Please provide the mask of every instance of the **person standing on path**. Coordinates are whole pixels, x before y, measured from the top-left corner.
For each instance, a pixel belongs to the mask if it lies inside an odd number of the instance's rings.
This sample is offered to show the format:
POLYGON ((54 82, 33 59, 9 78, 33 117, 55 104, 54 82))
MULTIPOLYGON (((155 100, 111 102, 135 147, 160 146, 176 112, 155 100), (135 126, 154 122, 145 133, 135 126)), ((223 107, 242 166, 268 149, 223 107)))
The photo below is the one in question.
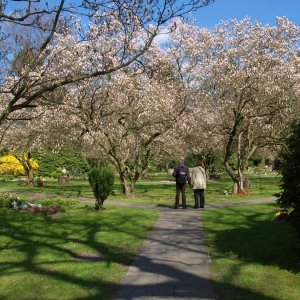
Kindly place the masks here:
POLYGON ((203 167, 202 162, 201 160, 197 160, 195 164, 196 166, 192 171, 191 182, 192 180, 192 185, 194 193, 194 197, 195 203, 193 208, 198 209, 200 203, 200 208, 204 208, 205 204, 205 198, 204 191, 206 188, 206 175, 205 170, 203 167))
POLYGON ((187 209, 186 202, 186 197, 185 193, 186 183, 187 181, 190 185, 191 183, 191 179, 188 167, 184 164, 184 160, 185 159, 181 158, 179 163, 174 169, 172 176, 175 177, 176 183, 176 193, 174 209, 177 209, 179 205, 180 195, 181 193, 182 197, 182 205, 183 209, 187 209))

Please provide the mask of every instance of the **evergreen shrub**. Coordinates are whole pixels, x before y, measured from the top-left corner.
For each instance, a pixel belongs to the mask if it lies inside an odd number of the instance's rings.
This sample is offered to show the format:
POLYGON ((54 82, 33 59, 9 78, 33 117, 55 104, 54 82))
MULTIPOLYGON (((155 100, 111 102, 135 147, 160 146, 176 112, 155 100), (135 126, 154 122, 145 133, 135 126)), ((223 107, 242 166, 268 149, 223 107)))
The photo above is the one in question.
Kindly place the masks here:
POLYGON ((96 199, 95 207, 97 210, 102 207, 104 202, 108 197, 110 193, 112 193, 114 185, 114 176, 115 178, 113 171, 106 167, 100 167, 91 169, 89 173, 88 174, 88 179, 93 191, 93 193, 96 199))
POLYGON ((300 174, 300 120, 292 125, 292 133, 286 140, 286 148, 279 154, 280 160, 280 167, 279 171, 282 176, 282 182, 280 186, 282 191, 275 195, 278 197, 277 202, 280 207, 290 211, 290 218, 295 226, 297 231, 300 237, 300 180, 299 182, 300 174))

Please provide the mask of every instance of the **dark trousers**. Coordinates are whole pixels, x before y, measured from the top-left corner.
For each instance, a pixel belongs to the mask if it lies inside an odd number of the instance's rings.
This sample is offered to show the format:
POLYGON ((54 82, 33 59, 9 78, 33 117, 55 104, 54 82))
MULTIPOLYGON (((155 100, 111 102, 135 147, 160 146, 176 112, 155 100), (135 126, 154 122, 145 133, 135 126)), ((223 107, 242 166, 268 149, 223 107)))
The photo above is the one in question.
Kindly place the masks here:
POLYGON ((186 197, 185 192, 186 184, 182 184, 176 183, 176 192, 175 203, 175 207, 178 207, 179 206, 180 196, 180 192, 182 196, 182 206, 185 207, 186 207, 186 197))
POLYGON ((205 204, 205 200, 204 189, 194 189, 194 193, 195 207, 198 208, 199 208, 199 203, 201 208, 204 208, 205 204))

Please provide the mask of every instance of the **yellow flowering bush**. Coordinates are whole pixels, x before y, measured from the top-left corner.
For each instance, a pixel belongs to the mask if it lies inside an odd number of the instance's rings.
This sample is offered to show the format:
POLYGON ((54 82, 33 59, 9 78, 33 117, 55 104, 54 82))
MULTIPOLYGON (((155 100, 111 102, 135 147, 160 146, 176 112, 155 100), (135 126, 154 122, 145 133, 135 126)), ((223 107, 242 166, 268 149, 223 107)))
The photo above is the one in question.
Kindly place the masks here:
MULTIPOLYGON (((1 157, 0 158, 0 174, 10 174, 16 176, 22 175, 26 175, 25 170, 21 163, 16 159, 16 157, 11 154, 8 154, 1 157)), ((34 170, 37 170, 39 166, 36 160, 32 159, 30 159, 30 161, 34 170)))

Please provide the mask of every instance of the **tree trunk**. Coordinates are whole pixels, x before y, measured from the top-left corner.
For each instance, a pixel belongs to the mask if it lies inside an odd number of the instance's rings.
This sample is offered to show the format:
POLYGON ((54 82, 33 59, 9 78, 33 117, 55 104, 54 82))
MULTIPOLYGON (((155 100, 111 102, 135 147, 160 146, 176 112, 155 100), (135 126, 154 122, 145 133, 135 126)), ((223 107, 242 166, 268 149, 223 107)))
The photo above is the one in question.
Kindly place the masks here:
POLYGON ((26 156, 26 154, 23 154, 22 163, 26 173, 28 182, 28 185, 33 185, 34 181, 34 172, 33 167, 30 160, 31 158, 31 154, 29 151, 26 156))
POLYGON ((237 182, 234 182, 232 192, 233 195, 236 195, 238 192, 238 186, 237 182))
POLYGON ((131 196, 132 195, 132 191, 133 191, 131 182, 128 181, 124 176, 125 175, 120 174, 120 177, 122 189, 122 193, 127 197, 131 196))
POLYGON ((206 176, 207 180, 210 180, 211 178, 210 170, 208 167, 206 170, 206 176))
POLYGON ((244 190, 243 183, 243 179, 239 178, 235 178, 237 179, 234 181, 232 193, 233 195, 242 194, 244 190))
POLYGON ((244 189, 243 180, 243 175, 241 174, 238 175, 242 175, 237 177, 236 177, 234 181, 232 193, 234 195, 243 193, 244 189))
POLYGON ((25 171, 25 173, 27 177, 27 184, 29 185, 33 185, 34 183, 34 170, 30 160, 31 160, 31 153, 29 152, 26 154, 24 153, 19 156, 20 155, 14 154, 13 154, 16 159, 21 163, 25 171))
POLYGON ((239 194, 243 193, 244 189, 243 182, 243 178, 238 178, 237 185, 237 193, 239 194))
POLYGON ((166 162, 164 164, 164 170, 162 170, 166 173, 167 173, 169 168, 169 164, 170 163, 166 162))
POLYGON ((136 170, 129 169, 129 167, 127 166, 125 166, 124 170, 119 171, 119 173, 122 189, 122 193, 127 197, 131 196, 132 195, 134 191, 135 185, 140 176, 141 173, 136 170))
POLYGON ((95 209, 98 210, 103 207, 104 200, 98 199, 96 199, 95 204, 95 209))
POLYGON ((241 193, 243 190, 244 189, 243 184, 243 172, 240 166, 238 168, 238 193, 241 193))
POLYGON ((237 150, 238 160, 238 164, 237 169, 238 167, 237 174, 237 192, 238 194, 242 193, 243 189, 243 178, 242 161, 242 151, 241 149, 242 145, 242 140, 243 132, 241 132, 238 136, 238 146, 237 150))
POLYGON ((29 185, 33 185, 34 181, 34 171, 31 165, 31 163, 29 167, 28 165, 28 171, 27 175, 28 179, 28 183, 29 185))
POLYGON ((132 194, 132 188, 131 184, 126 181, 125 181, 123 182, 122 183, 122 193, 127 197, 131 196, 132 194))

